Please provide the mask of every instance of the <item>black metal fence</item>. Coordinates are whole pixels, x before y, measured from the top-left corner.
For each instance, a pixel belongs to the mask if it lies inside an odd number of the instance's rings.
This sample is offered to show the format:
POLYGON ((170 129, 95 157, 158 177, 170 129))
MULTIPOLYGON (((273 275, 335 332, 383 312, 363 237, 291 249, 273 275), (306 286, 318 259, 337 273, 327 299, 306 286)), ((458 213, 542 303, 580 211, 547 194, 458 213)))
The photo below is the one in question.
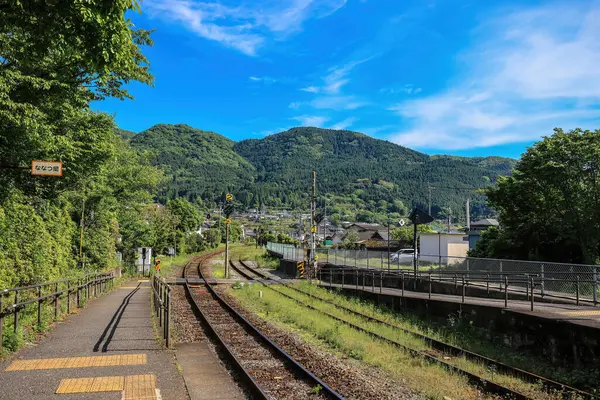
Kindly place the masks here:
POLYGON ((13 333, 17 334, 20 324, 20 316, 27 313, 32 313, 37 316, 36 326, 42 329, 44 304, 51 304, 54 313, 53 320, 58 320, 61 314, 61 301, 66 299, 66 311, 68 315, 74 307, 81 307, 82 303, 105 292, 113 286, 114 278, 113 274, 89 274, 83 277, 2 290, 0 294, 0 350, 2 349, 4 330, 5 318, 12 317, 12 325, 13 333))
MULTIPOLYGON (((450 283, 454 284, 455 294, 461 296, 461 303, 478 302, 472 297, 485 297, 503 300, 505 308, 509 308, 510 301, 518 301, 522 305, 523 301, 527 301, 531 311, 534 311, 534 305, 545 297, 541 287, 554 279, 547 279, 525 274, 507 273, 486 274, 478 277, 464 273, 455 273, 448 275, 433 273, 424 273, 419 275, 420 281, 415 280, 414 273, 402 271, 389 271, 378 269, 325 268, 318 271, 318 278, 322 284, 332 286, 337 285, 342 288, 352 288, 381 294, 385 288, 401 289, 400 296, 405 296, 405 290, 414 290, 418 284, 421 292, 427 292, 430 299, 433 293, 448 294, 447 287, 442 287, 438 290, 435 286, 435 282, 450 283), (479 287, 481 293, 477 296, 468 296, 467 291, 471 285, 479 287), (471 279, 476 279, 476 285, 471 279), (516 294, 521 295, 516 299, 516 294), (515 286, 519 290, 514 290, 515 286)), ((571 283, 574 287, 574 296, 571 300, 577 305, 589 300, 584 297, 582 288, 591 281, 577 279, 573 280, 563 279, 562 283, 571 283)))
POLYGON ((163 338, 165 341, 165 346, 169 348, 171 343, 170 336, 171 310, 171 287, 166 282, 165 277, 158 277, 157 275, 153 275, 152 281, 154 310, 159 325, 162 329, 163 338))
MULTIPOLYGON (((600 287, 600 266, 560 263, 464 257, 454 257, 435 255, 418 255, 416 275, 424 279, 434 279, 440 281, 462 282, 463 278, 467 286, 483 286, 501 290, 528 293, 528 285, 534 285, 542 297, 560 298, 578 302, 583 301, 598 304, 600 287), (506 289, 505 279, 508 279, 510 289, 506 289)), ((402 258, 395 256, 390 257, 387 252, 381 251, 334 249, 317 249, 318 261, 320 265, 327 264, 331 266, 372 270, 385 270, 402 274, 415 273, 412 256, 402 258)), ((283 259, 298 261, 304 258, 306 251, 291 245, 276 243, 267 243, 267 249, 281 255, 283 259)))

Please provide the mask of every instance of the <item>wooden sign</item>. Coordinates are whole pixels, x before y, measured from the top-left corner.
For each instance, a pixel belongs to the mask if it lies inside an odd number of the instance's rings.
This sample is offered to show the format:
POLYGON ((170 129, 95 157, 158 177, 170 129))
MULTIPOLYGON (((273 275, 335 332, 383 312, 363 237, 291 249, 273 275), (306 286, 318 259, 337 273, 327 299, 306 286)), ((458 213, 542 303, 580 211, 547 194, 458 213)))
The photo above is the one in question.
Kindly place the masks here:
POLYGON ((54 176, 59 177, 63 175, 63 167, 62 162, 44 161, 36 160, 32 160, 31 175, 42 176, 54 176))

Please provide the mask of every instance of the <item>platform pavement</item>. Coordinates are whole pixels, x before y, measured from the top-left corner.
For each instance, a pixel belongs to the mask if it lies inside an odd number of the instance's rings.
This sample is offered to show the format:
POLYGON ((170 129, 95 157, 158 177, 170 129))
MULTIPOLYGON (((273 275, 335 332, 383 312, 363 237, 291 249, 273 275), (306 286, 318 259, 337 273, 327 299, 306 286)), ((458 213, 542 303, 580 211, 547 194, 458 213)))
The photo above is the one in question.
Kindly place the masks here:
POLYGON ((178 371, 173 351, 163 349, 155 337, 151 314, 151 287, 148 282, 135 281, 126 284, 113 292, 91 301, 88 306, 60 323, 35 345, 21 350, 11 359, 0 362, 0 399, 40 400, 44 399, 95 400, 143 400, 157 399, 182 400, 189 399, 184 381, 178 371), (76 378, 97 378, 113 377, 109 379, 69 380, 76 378), (112 390, 100 392, 89 392, 89 390, 112 390), (38 368, 26 370, 14 370, 24 368, 38 368), (57 395, 58 390, 66 393, 57 395))
MULTIPOLYGON (((505 299, 497 299, 465 296, 463 303, 462 296, 432 293, 430 298, 429 293, 417 292, 405 289, 403 294, 401 289, 383 287, 380 292, 380 286, 363 286, 359 284, 358 291, 392 296, 444 302, 458 304, 466 304, 510 310, 512 312, 535 316, 548 319, 562 321, 577 325, 581 325, 592 328, 600 329, 600 308, 592 306, 578 306, 574 304, 550 303, 534 303, 534 308, 531 312, 531 305, 530 301, 517 300, 508 300, 508 307, 505 307, 505 299)), ((342 284, 332 284, 324 281, 317 283, 324 287, 342 288, 342 284)), ((356 286, 351 284, 344 284, 344 288, 356 290, 356 286)))

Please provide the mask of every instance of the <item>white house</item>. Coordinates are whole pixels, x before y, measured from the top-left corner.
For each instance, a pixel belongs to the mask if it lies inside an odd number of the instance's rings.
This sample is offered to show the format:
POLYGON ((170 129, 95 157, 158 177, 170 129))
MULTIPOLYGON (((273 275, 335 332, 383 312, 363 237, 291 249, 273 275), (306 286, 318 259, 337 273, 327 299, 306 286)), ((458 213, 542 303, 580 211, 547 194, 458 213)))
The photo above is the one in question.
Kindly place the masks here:
POLYGON ((420 242, 419 257, 421 261, 439 262, 441 255, 441 260, 443 264, 452 264, 463 260, 460 258, 466 257, 469 249, 469 236, 463 233, 419 233, 420 242))

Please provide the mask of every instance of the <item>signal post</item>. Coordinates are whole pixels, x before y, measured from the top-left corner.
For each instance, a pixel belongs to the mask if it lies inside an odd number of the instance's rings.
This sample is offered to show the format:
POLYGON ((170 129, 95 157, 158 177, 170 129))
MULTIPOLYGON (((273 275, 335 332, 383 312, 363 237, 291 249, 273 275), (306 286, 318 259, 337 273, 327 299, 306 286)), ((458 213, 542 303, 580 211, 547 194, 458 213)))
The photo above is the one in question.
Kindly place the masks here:
POLYGON ((225 273, 225 278, 228 279, 229 277, 229 248, 230 227, 231 221, 230 216, 234 209, 233 202, 232 204, 233 199, 232 195, 228 193, 226 196, 226 202, 223 210, 226 217, 225 221, 226 227, 226 238, 225 259, 225 263, 224 267, 225 273))

